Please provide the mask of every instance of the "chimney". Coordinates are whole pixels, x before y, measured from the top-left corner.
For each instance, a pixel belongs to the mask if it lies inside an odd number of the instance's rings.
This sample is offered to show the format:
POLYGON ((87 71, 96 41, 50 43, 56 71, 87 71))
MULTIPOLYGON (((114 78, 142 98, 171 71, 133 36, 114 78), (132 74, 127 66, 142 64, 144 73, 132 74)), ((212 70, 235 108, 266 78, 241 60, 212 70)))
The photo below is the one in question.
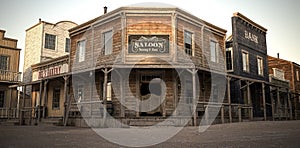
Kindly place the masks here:
POLYGON ((280 57, 278 52, 277 55, 278 60, 280 57))
POLYGON ((39 22, 40 24, 42 20, 40 19, 42 18, 39 18, 39 22))
POLYGON ((104 14, 108 13, 107 12, 107 7, 105 5, 104 10, 104 14))

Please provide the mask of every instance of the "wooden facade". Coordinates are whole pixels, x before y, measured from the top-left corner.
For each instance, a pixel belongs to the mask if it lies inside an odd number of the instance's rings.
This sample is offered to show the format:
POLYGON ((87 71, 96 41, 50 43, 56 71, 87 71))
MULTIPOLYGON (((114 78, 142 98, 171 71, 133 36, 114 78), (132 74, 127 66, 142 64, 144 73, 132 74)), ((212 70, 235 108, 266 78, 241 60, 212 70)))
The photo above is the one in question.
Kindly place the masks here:
POLYGON ((17 102, 18 94, 17 87, 10 87, 11 85, 15 85, 19 83, 20 81, 21 72, 19 72, 19 65, 20 53, 21 49, 17 48, 17 42, 18 40, 10 38, 5 37, 5 32, 7 31, 1 30, 0 31, 0 118, 10 118, 14 117, 14 119, 17 115, 17 106, 18 108, 17 102))
MULTIPOLYGON (((72 82, 70 90, 70 104, 79 106, 80 113, 76 113, 74 107, 69 106, 69 111, 67 116, 73 117, 79 114, 85 118, 92 117, 106 117, 106 111, 112 116, 118 118, 123 121, 129 119, 142 119, 152 117, 165 118, 176 114, 176 116, 185 116, 185 112, 178 108, 179 104, 184 100, 185 103, 200 102, 199 108, 199 114, 193 113, 192 108, 190 111, 194 119, 194 124, 198 124, 207 103, 211 96, 211 71, 224 78, 224 72, 225 68, 224 61, 225 45, 225 37, 226 31, 202 20, 177 8, 152 8, 122 7, 88 22, 78 26, 70 30, 71 41, 70 64, 70 70, 72 73, 72 82), (144 111, 148 104, 143 104, 141 100, 146 99, 150 93, 151 82, 157 78, 160 82, 154 82, 153 86, 159 88, 156 94, 160 103, 159 107, 151 111, 144 111), (112 32, 112 45, 111 53, 106 54, 105 47, 105 32, 112 32), (192 34, 191 55, 187 56, 185 50, 186 31, 192 34), (211 62, 210 41, 216 44, 216 58, 214 62, 211 62), (84 54, 80 53, 80 43, 85 45, 84 54), (165 86, 165 96, 161 95, 162 89, 162 80, 165 86), (104 87, 108 85, 121 86, 114 89, 104 87), (128 79, 122 77, 128 74, 128 79), (150 48, 144 47, 154 45, 150 48), (161 47, 154 46, 159 44, 161 47), (101 106, 106 109, 102 110, 101 106), (181 88, 185 88, 182 92, 181 88)), ((132 125, 132 121, 127 121, 127 124, 132 125)), ((216 85, 213 89, 219 89, 216 85)))
POLYGON ((271 73, 275 73, 275 70, 278 69, 282 71, 283 71, 282 77, 286 80, 290 81, 289 82, 289 86, 287 91, 286 89, 285 91, 291 102, 289 106, 293 107, 292 108, 292 117, 289 118, 297 119, 299 118, 300 112, 300 102, 299 104, 300 96, 300 82, 299 75, 300 67, 297 63, 291 62, 287 60, 281 59, 279 57, 275 58, 277 57, 268 56, 268 64, 269 72, 271 73))

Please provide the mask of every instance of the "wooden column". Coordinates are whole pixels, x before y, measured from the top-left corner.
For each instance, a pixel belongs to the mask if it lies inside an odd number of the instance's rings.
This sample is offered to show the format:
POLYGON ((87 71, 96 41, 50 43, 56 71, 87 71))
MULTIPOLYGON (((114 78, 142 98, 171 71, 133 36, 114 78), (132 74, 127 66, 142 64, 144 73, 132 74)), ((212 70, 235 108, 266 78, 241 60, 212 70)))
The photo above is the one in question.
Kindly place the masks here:
POLYGON ((272 119, 274 122, 275 118, 275 107, 273 94, 271 92, 271 101, 272 115, 272 119))
POLYGON ((251 109, 252 105, 251 96, 250 92, 251 94, 250 89, 250 85, 249 81, 245 82, 247 83, 247 94, 248 104, 250 108, 249 111, 249 117, 251 121, 252 119, 253 109, 251 109))
POLYGON ((281 114, 280 107, 281 105, 280 100, 280 96, 279 89, 277 86, 276 90, 277 96, 277 106, 276 107, 277 113, 279 117, 280 120, 281 118, 281 114))
POLYGON ((47 90, 47 86, 48 80, 45 80, 44 83, 44 91, 43 98, 44 102, 43 107, 43 117, 44 119, 46 115, 46 111, 47 99, 47 93, 48 95, 47 90))
POLYGON ((222 124, 225 123, 224 118, 224 105, 222 105, 221 108, 221 118, 222 124))
POLYGON ((103 109, 104 107, 103 112, 103 120, 104 118, 103 122, 103 126, 105 126, 106 119, 107 113, 107 89, 108 77, 108 73, 112 71, 113 69, 108 70, 106 67, 103 71, 103 68, 102 70, 104 74, 104 81, 103 88, 104 86, 103 93, 103 109))
POLYGON ((262 91, 263 103, 264 117, 265 122, 267 118, 266 111, 266 104, 265 91, 265 85, 266 84, 262 83, 262 91))
POLYGON ((241 110, 242 108, 239 104, 238 109, 239 122, 242 122, 242 115, 241 110))
MULTIPOLYGON (((294 107, 295 120, 297 120, 297 100, 298 100, 298 98, 297 99, 295 94, 293 94, 294 97, 293 98, 294 98, 294 104, 295 106, 294 107)), ((299 96, 298 97, 299 97, 299 96)))
POLYGON ((192 70, 188 70, 192 75, 192 82, 193 98, 193 109, 192 109, 194 113, 193 112, 194 126, 196 126, 197 122, 197 116, 196 109, 198 100, 196 94, 196 76, 198 69, 197 71, 194 67, 192 70))
MULTIPOLYGON (((288 117, 288 98, 285 98, 284 96, 284 115, 287 121, 288 117)), ((288 95, 288 94, 287 93, 287 95, 288 95)))
POLYGON ((69 76, 65 76, 63 77, 64 79, 64 111, 63 122, 65 127, 67 124, 67 120, 69 112, 68 109, 68 104, 69 106, 68 102, 70 102, 67 100, 71 98, 68 98, 68 94, 67 89, 68 84, 69 76))
POLYGON ((25 104, 26 90, 26 85, 24 85, 23 88, 23 94, 22 95, 23 99, 22 108, 19 104, 19 120, 20 118, 19 124, 22 125, 23 118, 24 118, 22 110, 24 110, 25 104))
POLYGON ((41 110, 41 105, 42 101, 41 103, 42 99, 42 87, 43 83, 41 80, 40 84, 39 93, 39 98, 38 111, 38 116, 37 120, 38 118, 38 124, 40 122, 41 110))
POLYGON ((289 110, 290 121, 291 120, 293 119, 292 110, 292 106, 290 94, 289 89, 287 89, 288 97, 288 104, 290 112, 289 110))
POLYGON ((174 115, 177 116, 177 108, 176 110, 177 107, 178 95, 177 88, 177 84, 178 86, 177 82, 176 77, 177 79, 176 73, 175 75, 176 70, 173 70, 173 88, 174 94, 173 92, 174 98, 174 115))
POLYGON ((12 95, 13 97, 12 92, 13 92, 12 89, 14 88, 9 88, 10 92, 10 95, 9 104, 7 116, 9 120, 10 119, 10 115, 12 115, 12 113, 13 113, 11 108, 12 104, 12 95))
POLYGON ((125 106, 124 108, 125 102, 124 87, 124 81, 123 76, 121 71, 120 76, 120 84, 121 82, 120 87, 120 93, 121 101, 120 99, 121 102, 120 107, 121 111, 120 115, 121 117, 125 117, 125 106))
POLYGON ((139 114, 140 108, 140 99, 139 101, 140 97, 140 80, 139 73, 140 72, 136 71, 136 117, 140 117, 140 112, 139 114))
POLYGON ((229 108, 229 120, 231 124, 232 122, 232 110, 231 101, 231 97, 230 82, 231 78, 229 77, 227 77, 227 93, 229 108))

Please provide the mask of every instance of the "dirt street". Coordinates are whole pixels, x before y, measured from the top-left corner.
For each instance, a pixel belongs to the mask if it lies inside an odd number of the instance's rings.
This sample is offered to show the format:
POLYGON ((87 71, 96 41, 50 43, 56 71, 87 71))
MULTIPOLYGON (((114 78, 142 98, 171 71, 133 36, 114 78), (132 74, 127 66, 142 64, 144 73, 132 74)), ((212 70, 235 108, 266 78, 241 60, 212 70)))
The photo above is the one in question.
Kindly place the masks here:
MULTIPOLYGON (((202 133, 198 132, 198 127, 185 127, 175 136, 165 142, 150 147, 171 147, 169 148, 178 147, 220 147, 300 147, 300 121, 269 121, 265 122, 249 122, 226 124, 213 125, 204 132, 202 133)), ((111 143, 98 135, 91 128, 64 127, 45 125, 41 125, 39 126, 0 126, 0 147, 28 147, 32 148, 37 147, 87 147, 125 147, 111 143)), ((107 131, 111 129, 103 129, 107 131)), ((164 128, 163 126, 158 128, 164 128)))

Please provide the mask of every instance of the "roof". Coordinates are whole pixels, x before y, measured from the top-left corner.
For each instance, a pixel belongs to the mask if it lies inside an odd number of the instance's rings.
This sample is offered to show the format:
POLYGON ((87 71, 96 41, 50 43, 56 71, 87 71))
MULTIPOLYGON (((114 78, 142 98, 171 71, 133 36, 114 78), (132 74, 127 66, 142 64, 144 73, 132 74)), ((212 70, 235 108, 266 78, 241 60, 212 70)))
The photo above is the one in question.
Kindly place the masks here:
POLYGON ((240 12, 236 12, 232 15, 235 17, 238 17, 244 20, 250 24, 251 24, 261 30, 265 32, 267 32, 267 29, 256 23, 242 14, 240 12))
POLYGON ((221 33, 225 35, 227 31, 227 30, 224 29, 214 25, 199 18, 183 10, 176 7, 121 7, 102 15, 84 23, 74 27, 69 30, 69 32, 73 33, 72 32, 84 27, 88 27, 92 24, 98 20, 103 19, 116 13, 121 12, 127 12, 133 10, 139 10, 144 12, 145 10, 154 11, 169 11, 178 12, 188 16, 200 22, 202 22, 206 25, 221 32, 221 33))

